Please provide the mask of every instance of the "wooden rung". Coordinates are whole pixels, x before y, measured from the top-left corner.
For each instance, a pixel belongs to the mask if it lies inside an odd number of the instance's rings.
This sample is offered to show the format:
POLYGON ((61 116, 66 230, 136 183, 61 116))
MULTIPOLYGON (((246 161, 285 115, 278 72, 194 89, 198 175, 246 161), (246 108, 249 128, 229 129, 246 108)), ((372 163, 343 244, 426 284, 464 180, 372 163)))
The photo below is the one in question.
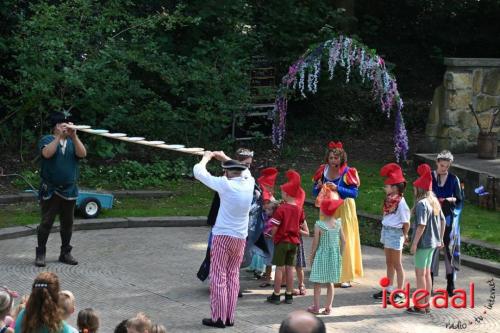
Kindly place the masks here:
POLYGON ((274 108, 274 103, 269 103, 265 104, 254 104, 250 107, 254 109, 265 108, 274 108))

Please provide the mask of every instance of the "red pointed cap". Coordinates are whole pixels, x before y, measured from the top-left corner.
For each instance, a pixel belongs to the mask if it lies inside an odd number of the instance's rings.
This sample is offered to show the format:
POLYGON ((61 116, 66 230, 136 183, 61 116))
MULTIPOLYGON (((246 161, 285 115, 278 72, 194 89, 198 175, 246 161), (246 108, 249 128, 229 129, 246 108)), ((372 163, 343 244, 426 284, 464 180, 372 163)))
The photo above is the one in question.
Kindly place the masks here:
POLYGON ((417 173, 419 174, 419 178, 412 183, 416 187, 423 189, 427 191, 431 191, 432 189, 432 180, 431 169, 429 165, 427 164, 420 164, 417 169, 417 173))
POLYGON ((405 182, 406 181, 403 175, 402 169, 401 168, 398 164, 394 163, 389 163, 382 167, 380 171, 380 175, 386 178, 384 182, 384 184, 388 185, 392 185, 405 182))
POLYGON ((291 197, 295 198, 296 202, 298 206, 302 207, 305 200, 305 193, 301 186, 301 178, 299 173, 293 170, 287 171, 286 176, 288 178, 288 182, 282 185, 281 186, 281 190, 291 197))
POLYGON ((323 214, 327 216, 332 216, 341 205, 342 205, 343 201, 342 199, 332 199, 328 198, 330 199, 326 199, 321 202, 320 209, 323 214))
POLYGON ((275 185, 276 179, 278 175, 278 171, 276 168, 270 167, 262 170, 261 171, 260 176, 257 180, 258 183, 262 190, 262 198, 265 202, 266 201, 270 200, 273 194, 275 185))

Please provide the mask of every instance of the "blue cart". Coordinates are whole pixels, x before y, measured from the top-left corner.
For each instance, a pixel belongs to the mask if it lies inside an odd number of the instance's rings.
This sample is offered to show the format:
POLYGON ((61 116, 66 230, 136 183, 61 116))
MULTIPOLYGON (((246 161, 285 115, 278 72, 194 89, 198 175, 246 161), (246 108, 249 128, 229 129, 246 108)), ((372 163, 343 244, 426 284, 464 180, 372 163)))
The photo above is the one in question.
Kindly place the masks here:
MULTIPOLYGON (((106 193, 101 193, 84 190, 80 190, 76 202, 76 208, 79 213, 85 218, 97 218, 102 209, 111 209, 113 205, 114 197, 112 194, 106 193)), ((24 180, 31 189, 24 191, 33 193, 38 198, 38 190, 23 176, 19 174, 4 174, 2 168, 0 168, 0 177, 18 177, 24 180)))

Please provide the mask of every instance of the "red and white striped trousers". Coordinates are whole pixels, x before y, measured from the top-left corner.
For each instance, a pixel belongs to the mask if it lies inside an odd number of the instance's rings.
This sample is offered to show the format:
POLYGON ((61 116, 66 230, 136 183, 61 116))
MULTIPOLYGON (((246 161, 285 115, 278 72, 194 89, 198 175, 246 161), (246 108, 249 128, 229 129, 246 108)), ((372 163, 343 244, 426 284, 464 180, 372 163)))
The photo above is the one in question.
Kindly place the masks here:
POLYGON ((219 318, 224 322, 228 321, 233 323, 239 289, 239 275, 240 267, 243 257, 246 240, 234 237, 222 235, 214 235, 211 247, 210 280, 211 319, 216 322, 219 318))

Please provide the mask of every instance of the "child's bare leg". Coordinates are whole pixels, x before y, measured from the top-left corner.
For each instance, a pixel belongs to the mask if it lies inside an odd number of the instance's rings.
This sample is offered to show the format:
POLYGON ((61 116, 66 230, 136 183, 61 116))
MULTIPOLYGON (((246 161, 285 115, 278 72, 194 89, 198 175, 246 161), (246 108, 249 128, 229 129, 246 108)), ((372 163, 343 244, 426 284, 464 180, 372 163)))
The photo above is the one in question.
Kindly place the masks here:
POLYGON ((326 284, 327 290, 327 298, 325 306, 326 311, 331 309, 334 297, 334 288, 333 283, 328 283, 326 284))
POLYGON ((401 251, 397 250, 393 250, 394 252, 393 256, 392 257, 392 265, 396 272, 397 276, 397 287, 398 289, 402 289, 404 284, 405 278, 405 274, 402 263, 401 258, 401 251))
POLYGON ((395 273, 395 269, 393 265, 393 255, 392 250, 388 248, 384 248, 385 255, 386 259, 386 270, 387 276, 390 282, 389 288, 390 290, 388 291, 392 291, 395 273))
POLYGON ((302 267, 298 266, 295 267, 295 268, 297 276, 298 283, 299 289, 304 283, 304 272, 302 267))
MULTIPOLYGON (((416 280, 417 285, 417 289, 424 289, 426 288, 426 284, 425 269, 421 268, 415 268, 416 280)), ((422 299, 419 303, 419 304, 423 304, 422 299)), ((429 275, 429 281, 430 279, 430 273, 429 275)))
POLYGON ((272 265, 266 265, 265 274, 265 280, 266 282, 270 282, 271 280, 272 269, 272 265))
POLYGON ((285 266, 276 266, 275 276, 274 283, 274 293, 276 294, 280 294, 281 290, 281 286, 282 282, 283 274, 285 270, 285 266))
POLYGON ((314 283, 314 291, 313 304, 315 309, 319 310, 320 306, 320 305, 321 285, 318 283, 314 283))
POLYGON ((428 305, 430 298, 429 294, 430 295, 432 291, 432 285, 431 272, 430 268, 425 268, 424 274, 425 280, 425 288, 428 292, 428 296, 426 296, 425 300, 428 305))
POLYGON ((293 272, 294 268, 293 266, 286 266, 286 292, 288 293, 292 293, 293 291, 294 280, 294 276, 293 272))

